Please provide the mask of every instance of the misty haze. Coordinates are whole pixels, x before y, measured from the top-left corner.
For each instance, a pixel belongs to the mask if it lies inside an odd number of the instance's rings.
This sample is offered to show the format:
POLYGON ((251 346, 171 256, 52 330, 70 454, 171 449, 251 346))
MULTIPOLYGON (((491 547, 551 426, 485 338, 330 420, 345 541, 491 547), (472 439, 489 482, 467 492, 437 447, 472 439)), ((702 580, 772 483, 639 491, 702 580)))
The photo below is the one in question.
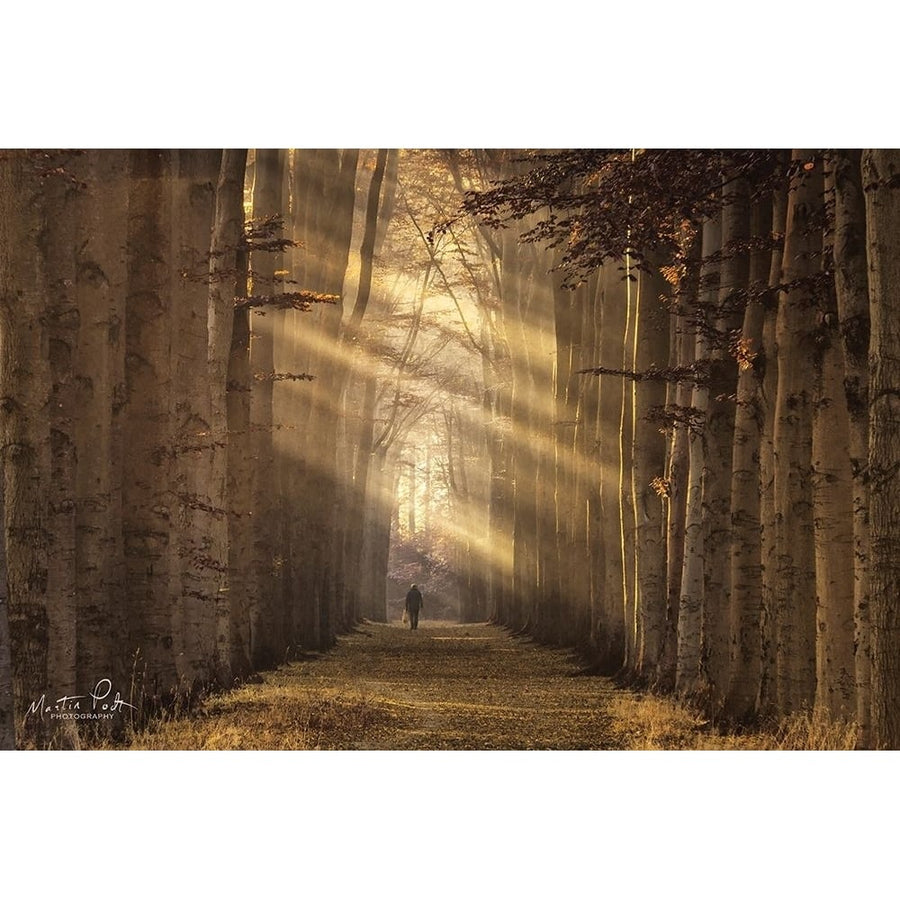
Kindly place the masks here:
POLYGON ((900 152, 883 150, 251 150, 0 150, 0 509, 0 749, 900 749, 900 152))

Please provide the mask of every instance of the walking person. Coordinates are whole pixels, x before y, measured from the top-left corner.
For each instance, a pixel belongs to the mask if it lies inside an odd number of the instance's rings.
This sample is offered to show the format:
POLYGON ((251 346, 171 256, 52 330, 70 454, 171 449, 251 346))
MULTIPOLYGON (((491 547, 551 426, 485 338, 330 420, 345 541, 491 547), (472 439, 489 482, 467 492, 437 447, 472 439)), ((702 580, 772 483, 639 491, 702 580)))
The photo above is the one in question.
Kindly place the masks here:
POLYGON ((416 630, 418 626, 419 613, 423 604, 423 597, 416 584, 412 584, 406 596, 405 607, 409 620, 411 630, 416 630))

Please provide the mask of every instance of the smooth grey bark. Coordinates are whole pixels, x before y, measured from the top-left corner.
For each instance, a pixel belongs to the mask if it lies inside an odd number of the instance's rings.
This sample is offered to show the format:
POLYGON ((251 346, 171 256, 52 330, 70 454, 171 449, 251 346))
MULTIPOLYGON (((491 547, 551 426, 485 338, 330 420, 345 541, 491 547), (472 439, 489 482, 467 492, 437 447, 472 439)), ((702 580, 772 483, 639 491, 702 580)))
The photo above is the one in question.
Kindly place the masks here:
MULTIPOLYGON (((704 618, 707 527, 704 521, 705 501, 704 496, 708 465, 705 428, 709 404, 710 385, 698 380, 694 385, 691 401, 692 412, 702 423, 689 437, 689 471, 686 495, 684 553, 678 619, 678 631, 675 691, 682 696, 697 695, 705 685, 702 666, 702 629, 704 618)), ((703 224, 699 300, 707 310, 715 308, 718 289, 718 263, 714 255, 721 250, 721 221, 718 215, 703 224)), ((694 357, 696 362, 708 360, 710 355, 710 339, 701 327, 696 331, 694 357)))
MULTIPOLYGON (((599 380, 599 439, 601 527, 604 567, 604 584, 601 592, 602 606, 596 618, 594 637, 600 668, 612 672, 621 667, 625 658, 626 630, 620 483, 622 477, 620 445, 624 397, 623 379, 614 375, 600 375, 599 380)), ((600 332, 599 358, 604 367, 620 368, 626 335, 627 301, 625 284, 613 261, 602 267, 600 300, 602 321, 600 332)))
MULTIPOLYGON (((724 712, 733 720, 746 721, 754 716, 758 699, 762 664, 761 659, 762 561, 760 495, 760 449, 764 414, 763 378, 765 369, 762 351, 768 281, 771 267, 771 250, 759 250, 751 256, 748 281, 752 294, 745 308, 739 347, 739 365, 731 477, 731 532, 730 673, 724 712)), ((772 203, 767 199, 753 204, 751 230, 754 238, 770 238, 772 226, 772 203)))
POLYGON ((784 282, 794 287, 780 292, 775 335, 778 359, 778 382, 773 433, 775 489, 777 595, 775 609, 776 661, 776 691, 778 710, 783 715, 812 710, 816 684, 816 599, 812 475, 812 413, 813 393, 808 360, 815 355, 817 312, 809 281, 819 268, 822 248, 821 228, 815 228, 823 203, 822 167, 812 151, 794 150, 791 159, 796 165, 788 201, 783 268, 784 282))
POLYGON ((709 405, 706 422, 706 463, 703 479, 704 551, 703 664, 713 708, 721 709, 728 686, 730 654, 730 641, 732 521, 731 512, 734 429, 736 405, 734 400, 738 387, 738 363, 727 343, 729 336, 737 332, 741 325, 745 300, 741 296, 748 286, 750 254, 747 242, 750 235, 750 186, 745 178, 730 176, 728 169, 722 193, 722 260, 712 322, 717 335, 717 344, 711 354, 709 405))
MULTIPOLYGON (((666 457, 666 436, 648 414, 666 403, 666 385, 662 380, 633 384, 633 463, 631 471, 635 528, 635 583, 638 631, 635 665, 636 674, 649 678, 654 674, 661 659, 666 626, 666 528, 663 502, 655 486, 665 473, 666 457)), ((663 300, 668 294, 667 286, 657 271, 638 275, 636 306, 636 332, 632 367, 635 372, 664 367, 669 360, 670 315, 663 300)))
POLYGON ((223 150, 216 186, 214 216, 209 259, 208 338, 207 356, 209 369, 211 469, 209 487, 211 508, 223 510, 223 514, 209 520, 211 556, 219 565, 215 599, 216 623, 216 648, 215 663, 217 680, 224 684, 248 674, 249 635, 242 626, 247 617, 246 596, 242 588, 244 574, 232 569, 230 543, 241 534, 234 527, 235 513, 228 490, 228 372, 231 344, 235 323, 235 300, 244 290, 238 274, 238 260, 243 239, 243 204, 247 149, 223 150))
MULTIPOLYGON (((690 450, 691 436, 697 429, 683 413, 675 417, 671 430, 670 445, 667 453, 665 490, 667 494, 666 543, 666 629, 664 645, 657 674, 657 686, 663 690, 673 690, 675 685, 678 651, 679 613, 685 552, 688 493, 690 485, 690 450)), ((687 264, 675 283, 678 298, 671 321, 670 365, 687 367, 693 364, 697 345, 697 336, 691 318, 696 308, 703 234, 686 234, 682 248, 687 264)), ((689 380, 668 384, 667 405, 674 404, 678 410, 691 410, 694 387, 689 380)))
POLYGON ((772 212, 772 248, 768 284, 771 293, 766 297, 760 352, 757 362, 762 372, 760 391, 761 424, 759 466, 761 581, 760 639, 760 676, 757 705, 759 715, 773 715, 776 708, 776 648, 775 613, 778 595, 777 566, 777 547, 774 462, 774 421, 778 379, 778 360, 776 339, 777 290, 782 281, 783 245, 788 203, 788 186, 785 180, 773 193, 772 212))

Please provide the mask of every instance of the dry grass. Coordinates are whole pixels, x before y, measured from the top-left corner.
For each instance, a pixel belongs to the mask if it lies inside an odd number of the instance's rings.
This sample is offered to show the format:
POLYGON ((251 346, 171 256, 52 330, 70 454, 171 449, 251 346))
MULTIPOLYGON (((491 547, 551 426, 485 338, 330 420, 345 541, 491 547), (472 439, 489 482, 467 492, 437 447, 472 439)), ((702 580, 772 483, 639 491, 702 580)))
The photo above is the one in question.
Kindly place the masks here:
POLYGON ((696 709, 668 697, 623 692, 611 699, 609 710, 614 731, 619 734, 625 749, 651 750, 854 750, 858 732, 855 725, 842 722, 832 722, 818 716, 799 714, 790 717, 776 725, 751 731, 731 732, 715 727, 696 709))
POLYGON ((210 701, 198 716, 180 718, 156 726, 135 737, 130 748, 139 750, 176 749, 227 750, 304 750, 331 749, 351 745, 355 737, 364 734, 390 718, 390 714, 369 699, 351 694, 332 693, 318 697, 286 696, 283 690, 271 690, 272 685, 263 685, 270 690, 255 690, 247 697, 247 688, 210 701))

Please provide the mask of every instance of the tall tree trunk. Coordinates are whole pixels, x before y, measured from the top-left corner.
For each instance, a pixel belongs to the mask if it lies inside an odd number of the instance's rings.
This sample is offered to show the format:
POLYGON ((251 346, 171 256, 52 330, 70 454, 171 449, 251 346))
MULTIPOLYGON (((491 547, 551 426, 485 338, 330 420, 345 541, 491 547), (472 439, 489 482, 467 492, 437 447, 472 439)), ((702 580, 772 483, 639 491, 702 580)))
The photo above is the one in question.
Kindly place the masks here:
MULTIPOLYGON (((16 742, 11 647, 8 610, 8 598, 6 568, 6 536, 4 528, 0 541, 0 750, 15 750, 16 742)), ((5 519, 4 486, 0 480, 0 523, 5 519)))
POLYGON ((718 294, 715 298, 715 325, 718 341, 711 355, 709 406, 706 425, 706 467, 704 473, 703 502, 706 533, 704 543, 703 664, 711 693, 710 700, 714 709, 720 709, 724 699, 729 675, 730 615, 731 594, 730 569, 732 540, 731 529, 731 477, 738 367, 735 357, 728 346, 729 339, 740 330, 745 302, 743 295, 748 285, 750 258, 748 243, 750 232, 749 186, 745 178, 730 177, 722 191, 722 258, 718 294))
MULTIPOLYGON (((74 177, 79 163, 62 155, 57 161, 71 178, 55 177, 45 180, 43 196, 48 215, 38 243, 41 267, 46 274, 47 294, 45 320, 50 371, 50 454, 49 513, 47 524, 49 543, 48 572, 48 686, 57 697, 79 694, 76 666, 77 635, 76 572, 76 419, 79 414, 75 370, 80 328, 79 311, 76 302, 76 241, 83 190, 74 177)), ((52 746, 65 749, 78 747, 78 731, 74 721, 65 719, 55 727, 52 746)))
POLYGON ((815 612, 816 585, 811 467, 812 457, 812 388, 807 362, 814 355, 817 325, 815 302, 808 283, 818 269, 821 251, 822 167, 812 151, 795 150, 791 156, 795 167, 788 204, 783 273, 785 282, 795 286, 780 294, 776 330, 778 361, 778 380, 773 441, 774 445, 778 591, 775 611, 777 696, 778 710, 783 714, 812 709, 816 683, 815 612))
MULTIPOLYGON (((666 547, 666 635, 657 677, 659 689, 674 690, 678 653, 679 613, 685 550, 685 533, 690 472, 690 444, 696 428, 691 419, 693 388, 691 381, 681 380, 675 383, 669 382, 667 390, 667 405, 675 407, 668 454, 665 487, 667 498, 666 547)), ((689 315, 696 306, 702 245, 702 235, 688 232, 684 238, 683 251, 688 262, 675 284, 679 300, 671 318, 670 367, 690 367, 694 361, 697 337, 689 315)))
MULTIPOLYGON (((826 719, 846 722, 854 720, 856 712, 854 640, 854 607, 853 486, 849 448, 834 436, 849 435, 850 423, 843 381, 844 369, 838 322, 837 305, 833 282, 830 277, 817 294, 819 319, 813 368, 814 391, 812 448, 813 452, 813 487, 816 570, 816 711, 826 719)), ((824 233, 823 271, 832 275, 834 222, 832 204, 825 206, 827 216, 824 233)), ((834 196, 834 178, 830 158, 825 157, 825 197, 834 196)))
POLYGON ((368 481, 371 476, 374 423, 377 384, 373 373, 366 373, 363 378, 363 399, 361 409, 361 420, 354 462, 351 501, 349 508, 353 520, 347 532, 345 557, 347 573, 355 580, 350 585, 350 603, 347 614, 350 621, 356 621, 363 615, 367 615, 369 611, 364 604, 366 599, 361 589, 363 581, 363 558, 365 534, 366 499, 368 495, 368 481))
MULTIPOLYGON (((738 348, 739 372, 735 415, 731 491, 731 564, 730 677, 724 712, 733 720, 748 721, 755 714, 759 691, 762 665, 761 658, 762 561, 760 495, 760 447, 764 415, 762 382, 765 370, 762 348, 768 283, 772 256, 771 250, 760 250, 753 253, 750 264, 749 281, 751 296, 747 303, 738 348)), ((768 201, 757 201, 753 208, 751 229, 754 239, 769 239, 772 226, 772 203, 768 201)))
POLYGON ((78 243, 76 289, 80 329, 75 365, 78 385, 76 428, 77 459, 76 556, 77 670, 81 685, 95 685, 100 678, 108 677, 118 686, 130 678, 134 660, 129 657, 124 597, 126 589, 123 538, 123 438, 125 386, 125 305, 127 258, 121 235, 128 233, 129 155, 124 151, 98 151, 87 154, 85 170, 78 175, 85 185, 80 226, 85 239, 78 243))
POLYGON ((176 151, 172 184, 173 214, 170 287, 171 293, 171 383, 170 406, 174 440, 171 479, 174 539, 170 541, 174 649, 179 679, 192 690, 208 683, 215 677, 218 659, 217 649, 219 574, 227 565, 222 543, 215 547, 210 539, 226 516, 225 508, 213 504, 212 485, 214 444, 211 439, 211 392, 208 365, 209 264, 216 189, 221 163, 221 151, 176 151))
MULTIPOLYGON (((624 633, 625 641, 622 671, 633 673, 637 662, 637 630, 636 562, 638 551, 635 542, 635 515, 632 484, 633 451, 635 442, 634 404, 633 400, 634 382, 626 378, 621 378, 616 392, 621 394, 621 412, 617 430, 618 444, 617 466, 619 510, 619 552, 621 556, 624 633)), ((632 369, 637 333, 638 276, 632 269, 633 264, 630 255, 625 256, 625 330, 621 358, 621 370, 632 369)))
POLYGON ((491 359, 483 364, 485 392, 483 407, 488 429, 490 475, 488 527, 490 555, 488 570, 489 617, 492 622, 507 622, 512 568, 512 466, 510 442, 507 428, 511 413, 511 379, 508 346, 504 336, 500 334, 501 323, 492 321, 490 313, 484 311, 485 326, 482 333, 490 335, 491 359))
POLYGON ((126 605, 131 647, 135 654, 135 694, 141 707, 151 708, 176 687, 178 681, 173 650, 170 546, 175 508, 171 494, 171 452, 174 442, 169 399, 171 391, 170 364, 171 331, 170 256, 171 214, 170 184, 172 159, 168 151, 133 151, 131 159, 132 176, 129 206, 125 368, 126 394, 123 451, 132 473, 123 483, 123 524, 126 567, 126 605))
POLYGON ((510 230, 502 236, 502 261, 504 330, 508 340, 512 370, 511 414, 512 460, 512 579, 506 623, 515 630, 522 630, 531 624, 531 618, 535 605, 537 562, 536 536, 538 531, 536 506, 538 457, 536 434, 532 431, 535 414, 535 397, 528 355, 527 336, 530 332, 533 312, 532 256, 517 246, 515 236, 510 230))
POLYGON ((225 512, 209 520, 210 557, 217 562, 216 619, 216 667, 218 680, 225 685, 235 677, 245 677, 248 673, 247 657, 249 646, 240 624, 246 620, 246 597, 242 588, 243 574, 234 572, 229 568, 230 544, 235 512, 227 489, 228 411, 228 373, 231 343, 235 322, 235 299, 244 292, 245 285, 239 285, 238 258, 243 238, 243 197, 247 150, 224 150, 216 186, 215 209, 209 264, 208 328, 208 360, 210 395, 210 437, 211 451, 210 506, 225 512))
POLYGON ((355 336, 367 308, 371 293, 372 275, 374 263, 374 253, 377 231, 381 188, 388 154, 388 150, 378 150, 375 167, 370 185, 367 204, 365 229, 360 254, 361 264, 358 292, 348 326, 351 338, 355 336))
POLYGON ((564 645, 574 646, 578 638, 575 630, 576 606, 582 599, 574 584, 573 575, 585 569, 576 563, 575 520, 577 513, 575 497, 577 474, 576 470, 575 437, 577 422, 578 384, 575 374, 575 355, 579 352, 581 323, 581 304, 585 301, 573 291, 561 288, 560 277, 553 278, 555 352, 552 357, 555 362, 553 377, 554 406, 553 421, 554 444, 553 448, 555 489, 553 498, 556 538, 556 559, 554 565, 558 573, 559 597, 557 640, 564 645))
MULTIPOLYGON (((655 486, 665 473, 666 440, 657 423, 647 417, 666 403, 666 384, 660 380, 633 384, 633 408, 634 430, 632 484, 635 520, 636 598, 638 619, 637 674, 649 677, 654 674, 662 652, 666 620, 666 553, 665 526, 662 500, 655 486)), ((653 368, 664 368, 669 358, 669 316, 663 299, 668 289, 657 272, 638 275, 636 306, 636 336, 632 366, 635 372, 643 372, 653 368)))
POLYGON ((817 651, 816 708, 829 719, 848 721, 856 719, 854 641, 854 614, 852 474, 847 446, 835 436, 848 434, 850 427, 843 389, 843 369, 835 309, 824 313, 818 337, 815 379, 815 403, 813 411, 813 491, 816 552, 816 629, 817 651))
POLYGON ((900 612, 897 601, 900 591, 900 487, 898 449, 900 445, 900 150, 866 150, 862 158, 863 184, 866 200, 871 328, 869 359, 869 447, 868 458, 870 513, 870 578, 872 681, 872 741, 875 748, 900 748, 900 612))
MULTIPOLYGON (((253 486, 253 437, 250 425, 250 401, 252 386, 250 359, 250 312, 247 306, 234 309, 228 356, 225 405, 227 428, 226 457, 226 494, 228 498, 228 571, 230 634, 230 669, 233 677, 245 677, 261 660, 261 650, 257 625, 259 617, 259 587, 253 563, 253 486)), ((242 236, 235 257, 235 298, 245 297, 247 293, 249 254, 242 236)), ((240 215, 243 223, 243 197, 240 215)))
POLYGON ((773 193, 772 220, 772 249, 768 284, 770 292, 766 299, 760 356, 756 362, 762 370, 761 395, 760 471, 759 476, 760 506, 761 586, 760 639, 761 669, 757 710, 760 715, 774 715, 776 708, 776 648, 775 613, 778 597, 777 556, 777 520, 775 502, 774 424, 778 379, 778 359, 776 339, 777 297, 781 283, 784 257, 783 247, 788 201, 788 184, 786 176, 773 193))
POLYGON ((845 394, 849 418, 849 452, 853 481, 853 502, 854 586, 856 712, 860 747, 871 747, 871 657, 869 627, 869 522, 868 453, 869 410, 868 397, 868 363, 870 324, 866 245, 866 210, 862 184, 861 151, 832 151, 831 158, 834 173, 835 203, 834 261, 837 308, 843 356, 845 394))
MULTIPOLYGON (((342 300, 336 304, 323 306, 320 312, 318 337, 321 351, 313 363, 316 380, 312 386, 312 407, 308 430, 311 437, 304 446, 307 468, 313 477, 305 488, 307 528, 312 538, 310 545, 314 552, 309 560, 314 578, 311 593, 323 608, 324 630, 318 635, 318 646, 322 648, 332 645, 335 630, 343 630, 353 625, 344 613, 345 573, 346 567, 343 558, 345 512, 343 508, 348 494, 342 474, 349 468, 349 455, 338 439, 338 415, 350 375, 348 354, 335 354, 334 349, 341 345, 340 331, 344 305, 342 300)), ((322 255, 319 280, 306 286, 324 293, 341 296, 351 243, 358 151, 319 151, 321 175, 326 182, 321 213, 324 221, 311 239, 322 255)))
MULTIPOLYGON (((703 613, 705 599, 706 529, 704 522, 704 482, 708 465, 706 451, 706 418, 709 407, 709 386, 699 381, 694 386, 691 405, 695 416, 700 420, 699 427, 690 435, 683 566, 678 618, 678 646, 675 689, 682 696, 697 694, 701 688, 701 648, 703 613)), ((714 307, 718 283, 718 264, 712 257, 721 250, 721 223, 718 217, 704 223, 702 236, 700 300, 706 309, 714 307)), ((702 327, 698 327, 695 342, 695 362, 709 360, 710 342, 702 327)))
MULTIPOLYGON (((623 665, 625 650, 625 603, 620 498, 620 431, 623 413, 623 384, 618 376, 600 375, 600 396, 599 425, 600 451, 600 499, 602 510, 602 551, 604 562, 604 586, 602 592, 602 609, 598 611, 594 638, 601 670, 614 671, 623 665)), ((619 368, 626 336, 627 295, 624 282, 614 262, 604 264, 601 274, 602 325, 600 331, 600 361, 604 367, 619 368)))
MULTIPOLYGON (((592 617, 596 600, 594 593, 593 532, 595 515, 599 512, 599 479, 597 475, 597 420, 599 404, 598 381, 596 377, 576 374, 577 406, 574 445, 576 492, 574 507, 574 528, 575 554, 571 566, 577 570, 572 580, 576 599, 574 628, 578 647, 593 654, 592 637, 592 617)), ((596 363, 599 271, 578 291, 578 301, 581 308, 581 342, 572 358, 575 372, 593 367, 596 363)))
MULTIPOLYGON (((689 428, 686 422, 676 418, 671 424, 666 459, 664 490, 666 501, 666 613, 665 630, 655 684, 661 689, 671 691, 674 687, 677 652, 678 622, 685 540, 685 526, 687 503, 687 486, 689 475, 689 428)), ((695 337, 691 331, 683 311, 679 311, 670 321, 670 368, 690 366, 693 361, 695 337)), ((667 407, 686 409, 691 405, 692 388, 689 382, 680 381, 667 384, 667 407)))
MULTIPOLYGON (((268 666, 280 659, 289 641, 281 628, 280 611, 277 607, 280 596, 281 559, 277 542, 278 509, 275 470, 273 428, 274 342, 275 318, 283 314, 263 309, 251 315, 250 363, 253 382, 250 397, 250 426, 253 436, 253 483, 254 487, 253 514, 254 527, 253 548, 255 577, 258 587, 257 608, 251 608, 252 632, 254 636, 253 660, 256 667, 268 666)), ((253 194, 253 217, 256 222, 282 214, 282 153, 278 150, 257 150, 253 194)), ((251 253, 252 294, 257 295, 272 295, 277 292, 275 255, 267 250, 256 250, 251 253)))
POLYGON ((534 324, 525 327, 524 335, 531 374, 533 435, 541 439, 528 442, 534 450, 535 481, 530 483, 534 491, 534 517, 536 526, 533 548, 535 568, 532 572, 531 632, 547 643, 559 643, 562 611, 559 574, 559 546, 560 536, 554 500, 556 463, 552 436, 554 431, 553 350, 555 346, 553 307, 552 277, 548 271, 552 263, 550 257, 533 247, 529 266, 532 271, 532 288, 527 321, 534 324))

